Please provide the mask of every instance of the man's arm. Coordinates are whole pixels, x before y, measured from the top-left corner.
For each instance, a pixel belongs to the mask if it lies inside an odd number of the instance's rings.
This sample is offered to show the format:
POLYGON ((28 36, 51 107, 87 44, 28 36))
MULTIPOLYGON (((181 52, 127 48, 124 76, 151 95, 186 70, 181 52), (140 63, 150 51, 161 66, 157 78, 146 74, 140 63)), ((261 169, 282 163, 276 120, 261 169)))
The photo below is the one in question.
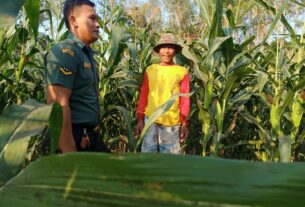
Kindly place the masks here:
MULTIPOLYGON (((180 141, 183 142, 187 139, 189 133, 187 117, 188 117, 190 110, 190 98, 188 97, 180 97, 180 114, 181 126, 180 137, 180 141)), ((180 87, 180 93, 190 93, 190 79, 189 74, 186 74, 184 78, 181 82, 180 87)))
POLYGON ((139 135, 141 134, 144 127, 144 113, 147 105, 148 99, 149 86, 148 79, 146 71, 144 74, 142 86, 141 87, 139 99, 137 109, 137 121, 136 134, 139 135))
POLYGON ((75 143, 73 137, 72 130, 71 113, 69 105, 69 100, 71 93, 71 89, 66 88, 60 85, 49 85, 47 88, 47 102, 48 104, 56 102, 60 104, 62 106, 63 110, 63 124, 59 140, 59 147, 63 153, 71 152, 76 151, 76 148, 75 143))

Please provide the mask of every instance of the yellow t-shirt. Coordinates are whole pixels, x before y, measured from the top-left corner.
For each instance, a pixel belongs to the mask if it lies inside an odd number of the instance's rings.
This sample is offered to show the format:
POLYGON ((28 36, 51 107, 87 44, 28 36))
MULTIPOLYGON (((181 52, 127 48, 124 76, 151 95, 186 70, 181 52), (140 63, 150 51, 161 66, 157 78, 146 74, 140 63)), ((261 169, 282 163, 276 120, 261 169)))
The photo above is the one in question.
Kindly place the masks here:
MULTIPOLYGON (((147 73, 149 89, 147 105, 145 111, 145 115, 149 117, 158 107, 166 102, 169 98, 178 93, 180 93, 180 83, 183 79, 188 73, 187 69, 183 67, 178 65, 170 66, 162 66, 158 64, 153 64, 147 68, 146 73, 147 73)), ((180 124, 180 115, 179 100, 179 96, 170 109, 156 120, 155 122, 164 125, 168 126, 172 126, 180 124)))

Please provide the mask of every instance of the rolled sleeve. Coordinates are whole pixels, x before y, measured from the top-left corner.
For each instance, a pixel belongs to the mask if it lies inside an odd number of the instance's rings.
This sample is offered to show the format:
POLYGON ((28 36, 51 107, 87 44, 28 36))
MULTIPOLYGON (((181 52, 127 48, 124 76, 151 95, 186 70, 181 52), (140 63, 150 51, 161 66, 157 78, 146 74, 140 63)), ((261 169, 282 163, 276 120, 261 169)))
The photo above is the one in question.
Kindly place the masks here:
POLYGON ((80 60, 73 46, 68 44, 58 44, 54 46, 53 46, 46 59, 46 77, 47 85, 59 84, 66 88, 72 89, 73 87, 77 71, 77 69, 80 63, 80 60))
POLYGON ((144 114, 147 104, 148 100, 149 86, 147 73, 145 72, 142 85, 141 87, 139 99, 138 103, 137 112, 137 118, 139 119, 143 119, 145 115, 144 114))
MULTIPOLYGON (((183 124, 187 124, 187 120, 190 110, 190 98, 188 97, 182 97, 181 95, 180 100, 180 119, 182 123, 183 124)), ((190 93, 190 78, 188 73, 181 82, 180 89, 180 93, 186 94, 190 93)))

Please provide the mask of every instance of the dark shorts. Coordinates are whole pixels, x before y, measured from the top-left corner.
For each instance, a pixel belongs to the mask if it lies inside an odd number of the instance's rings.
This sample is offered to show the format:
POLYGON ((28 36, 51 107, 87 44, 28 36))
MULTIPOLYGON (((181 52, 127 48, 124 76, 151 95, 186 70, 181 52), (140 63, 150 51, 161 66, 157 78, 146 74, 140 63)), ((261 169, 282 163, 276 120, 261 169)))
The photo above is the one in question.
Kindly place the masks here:
POLYGON ((81 151, 100 152, 110 152, 110 151, 105 144, 102 139, 100 135, 100 132, 99 127, 95 126, 88 125, 82 124, 73 124, 72 127, 72 131, 74 139, 77 149, 77 151, 81 151), (87 136, 89 139, 89 143, 86 148, 82 148, 81 146, 82 140, 85 134, 84 133, 85 131, 87 136))

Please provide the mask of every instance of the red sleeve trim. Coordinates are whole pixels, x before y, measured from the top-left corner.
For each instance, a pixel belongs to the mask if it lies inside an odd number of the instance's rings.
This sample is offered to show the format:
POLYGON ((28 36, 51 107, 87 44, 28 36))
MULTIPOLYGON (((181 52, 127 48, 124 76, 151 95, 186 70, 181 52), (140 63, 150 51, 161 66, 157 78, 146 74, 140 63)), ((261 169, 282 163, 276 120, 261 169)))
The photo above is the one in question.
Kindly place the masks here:
MULTIPOLYGON (((183 125, 188 123, 187 119, 190 111, 190 97, 184 97, 180 96, 180 119, 183 125)), ((190 79, 189 74, 186 74, 182 81, 181 80, 180 87, 180 93, 190 93, 190 79)))
POLYGON ((139 119, 143 119, 145 115, 144 114, 148 101, 149 84, 148 79, 147 73, 145 71, 141 89, 138 103, 137 110, 137 118, 139 119))

